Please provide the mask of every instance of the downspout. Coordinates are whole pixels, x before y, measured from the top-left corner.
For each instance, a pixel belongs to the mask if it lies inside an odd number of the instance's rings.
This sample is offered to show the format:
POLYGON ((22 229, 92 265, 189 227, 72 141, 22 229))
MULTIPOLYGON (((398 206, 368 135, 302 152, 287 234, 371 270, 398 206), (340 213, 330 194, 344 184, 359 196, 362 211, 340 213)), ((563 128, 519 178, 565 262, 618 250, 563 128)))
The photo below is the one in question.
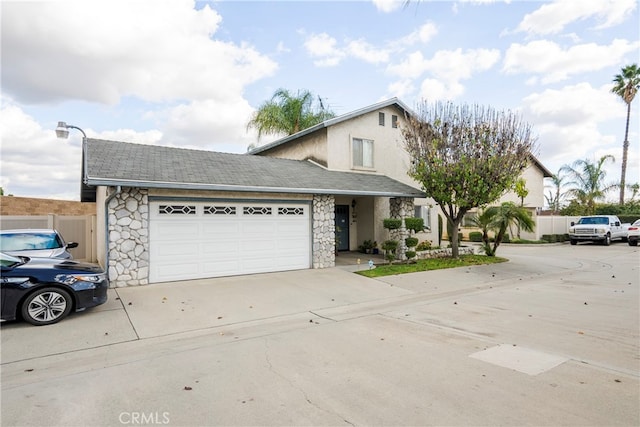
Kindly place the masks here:
POLYGON ((105 211, 104 209, 105 217, 105 269, 107 273, 107 278, 109 275, 109 217, 108 206, 111 200, 115 197, 122 192, 122 188, 119 184, 116 188, 116 191, 109 195, 105 200, 105 211))

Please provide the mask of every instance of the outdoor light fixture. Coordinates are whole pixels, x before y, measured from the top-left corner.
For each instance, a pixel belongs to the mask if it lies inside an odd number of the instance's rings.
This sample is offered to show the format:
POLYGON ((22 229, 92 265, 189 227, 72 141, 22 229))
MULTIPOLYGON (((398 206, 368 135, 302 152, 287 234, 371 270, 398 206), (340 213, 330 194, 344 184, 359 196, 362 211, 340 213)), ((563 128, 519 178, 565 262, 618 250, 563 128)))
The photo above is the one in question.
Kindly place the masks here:
POLYGON ((67 122, 59 121, 56 130, 56 138, 67 139, 69 135, 69 129, 76 129, 82 133, 82 159, 81 182, 81 201, 95 201, 95 191, 87 185, 86 170, 87 172, 87 137, 85 132, 79 127, 65 123, 67 122))
POLYGON ((66 122, 59 121, 56 130, 56 136, 59 138, 63 139, 67 139, 69 135, 69 130, 67 129, 74 129, 78 130, 82 133, 83 137, 83 143, 86 138, 86 135, 84 131, 80 128, 76 126, 66 124, 66 122))

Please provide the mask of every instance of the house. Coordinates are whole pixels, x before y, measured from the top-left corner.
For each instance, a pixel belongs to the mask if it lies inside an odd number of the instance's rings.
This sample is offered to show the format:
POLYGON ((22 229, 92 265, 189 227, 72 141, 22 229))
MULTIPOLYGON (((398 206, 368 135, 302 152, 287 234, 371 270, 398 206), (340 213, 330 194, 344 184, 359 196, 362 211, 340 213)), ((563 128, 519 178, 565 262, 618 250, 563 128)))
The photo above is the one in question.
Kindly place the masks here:
MULTIPOLYGON (((333 171, 354 171, 371 174, 380 174, 412 186, 421 187, 408 174, 411 159, 405 149, 400 129, 405 124, 405 114, 413 114, 405 104, 396 97, 326 121, 305 130, 254 149, 250 154, 288 159, 311 159, 333 171)), ((382 241, 387 239, 387 232, 382 225, 382 219, 395 216, 389 209, 389 201, 382 198, 370 199, 354 198, 356 208, 351 214, 357 216, 357 221, 352 221, 346 231, 345 241, 341 249, 355 250, 364 240, 382 241)), ((529 207, 533 214, 544 205, 544 178, 552 174, 533 156, 531 164, 523 173, 529 193, 524 201, 524 206, 529 207)), ((416 198, 414 202, 414 216, 425 218, 425 232, 418 235, 420 240, 438 241, 438 217, 441 213, 434 200, 429 198, 416 198)), ((506 194, 498 203, 506 201, 522 202, 512 191, 506 194)))
POLYGON ((85 150, 86 164, 84 182, 94 192, 85 196, 96 199, 98 259, 107 269, 113 286, 141 285, 151 283, 298 269, 331 267, 335 265, 335 245, 343 243, 336 230, 348 229, 361 220, 356 214, 379 204, 377 199, 384 199, 398 218, 413 215, 413 199, 426 196, 415 187, 380 174, 333 170, 313 160, 295 160, 147 145, 87 138, 85 150))
MULTIPOLYGON (((97 258, 108 270, 112 284, 119 286, 308 268, 323 268, 335 266, 335 250, 356 250, 366 239, 381 243, 391 236, 382 226, 384 218, 424 217, 426 230, 418 235, 419 239, 437 242, 439 208, 407 173, 411 159, 404 148, 400 129, 410 108, 394 98, 329 120, 295 134, 254 149, 250 154, 232 154, 93 139, 86 139, 84 184, 91 192, 83 192, 83 198, 95 198, 97 215, 97 258)), ((529 192, 524 204, 535 209, 543 204, 543 177, 551 174, 534 158, 524 175, 529 192)), ((402 243, 409 233, 403 227, 395 238, 402 243)))

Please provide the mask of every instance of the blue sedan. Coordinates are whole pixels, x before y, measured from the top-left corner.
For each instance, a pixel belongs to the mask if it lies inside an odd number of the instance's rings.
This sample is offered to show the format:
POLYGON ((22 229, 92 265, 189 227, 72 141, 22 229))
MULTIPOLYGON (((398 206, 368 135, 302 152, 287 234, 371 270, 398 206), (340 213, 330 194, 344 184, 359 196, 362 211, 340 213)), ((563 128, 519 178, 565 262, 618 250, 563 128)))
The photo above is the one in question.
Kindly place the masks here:
POLYGON ((107 290, 109 286, 107 275, 100 266, 68 260, 45 258, 16 257, 0 252, 1 278, 1 321, 21 319, 37 326, 53 324, 63 319, 72 311, 81 311, 105 303, 107 299, 107 290))

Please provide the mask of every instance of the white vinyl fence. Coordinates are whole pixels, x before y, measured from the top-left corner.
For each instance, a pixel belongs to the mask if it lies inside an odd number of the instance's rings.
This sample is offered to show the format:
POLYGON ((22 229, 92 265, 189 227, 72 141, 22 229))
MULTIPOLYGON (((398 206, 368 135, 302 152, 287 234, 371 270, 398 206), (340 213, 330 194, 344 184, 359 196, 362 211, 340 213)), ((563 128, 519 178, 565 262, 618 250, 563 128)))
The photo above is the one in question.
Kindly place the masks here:
POLYGON ((90 262, 97 262, 96 247, 96 215, 76 216, 51 215, 33 216, 0 216, 0 230, 29 228, 56 229, 61 233, 66 242, 78 242, 78 247, 69 250, 74 259, 90 262))

